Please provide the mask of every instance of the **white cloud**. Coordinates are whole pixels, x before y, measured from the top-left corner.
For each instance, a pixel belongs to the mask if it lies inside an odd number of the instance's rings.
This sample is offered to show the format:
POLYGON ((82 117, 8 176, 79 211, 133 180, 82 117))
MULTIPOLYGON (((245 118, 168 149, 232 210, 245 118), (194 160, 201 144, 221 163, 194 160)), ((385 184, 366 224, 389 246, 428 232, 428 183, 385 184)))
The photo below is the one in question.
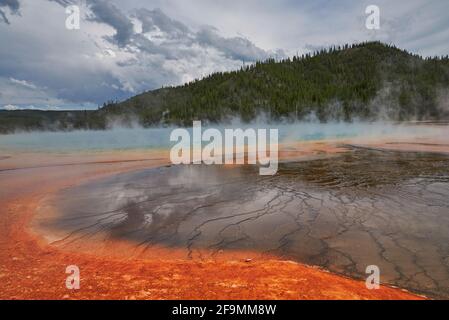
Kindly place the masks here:
POLYGON ((21 109, 19 107, 14 105, 9 104, 7 105, 6 105, 2 108, 5 110, 12 111, 21 109))
POLYGON ((243 60, 249 61, 268 57, 269 53, 254 45, 250 40, 236 36, 232 37, 223 37, 215 30, 209 31, 208 37, 167 16, 160 10, 155 9, 126 11, 108 1, 98 0, 89 0, 92 6, 82 7, 81 31, 66 30, 64 21, 66 16, 63 4, 71 1, 21 0, 20 17, 6 28, 0 28, 0 41, 9 45, 0 47, 0 81, 3 93, 0 97, 0 103, 17 105, 32 104, 39 106, 63 106, 67 104, 100 104, 108 100, 120 100, 143 91, 169 85, 180 85, 186 80, 198 78, 213 72, 233 69, 239 67, 243 60), (10 80, 5 84, 5 78, 10 80))
POLYGON ((123 99, 142 91, 169 85, 176 85, 214 72, 239 68, 243 62, 284 54, 276 51, 281 47, 289 55, 307 52, 314 48, 326 47, 331 45, 377 39, 426 55, 447 54, 449 37, 449 1, 436 0, 431 3, 423 0, 411 0, 407 2, 380 0, 376 3, 381 9, 381 31, 371 32, 365 29, 365 7, 372 2, 368 0, 357 1, 345 0, 332 2, 325 0, 294 1, 288 0, 246 0, 211 1, 207 0, 152 0, 150 4, 147 0, 87 0, 88 7, 82 6, 81 31, 70 31, 65 28, 65 4, 80 3, 76 0, 14 0, 12 6, 0 6, 8 25, 0 18, 0 105, 33 105, 37 107, 94 106, 108 100, 123 99))
POLYGON ((12 83, 20 85, 30 89, 37 89, 37 86, 25 80, 18 80, 13 78, 9 78, 12 83))
POLYGON ((0 0, 0 24, 3 19, 3 23, 10 24, 10 22, 7 16, 6 11, 8 11, 2 8, 6 8, 8 9, 10 14, 17 15, 19 11, 20 5, 19 1, 17 0, 0 0))
POLYGON ((49 105, 37 107, 33 105, 20 105, 22 106, 8 104, 3 106, 3 109, 8 111, 27 110, 34 110, 45 111, 54 110, 52 111, 58 110, 62 110, 61 108, 57 106, 53 106, 49 105))

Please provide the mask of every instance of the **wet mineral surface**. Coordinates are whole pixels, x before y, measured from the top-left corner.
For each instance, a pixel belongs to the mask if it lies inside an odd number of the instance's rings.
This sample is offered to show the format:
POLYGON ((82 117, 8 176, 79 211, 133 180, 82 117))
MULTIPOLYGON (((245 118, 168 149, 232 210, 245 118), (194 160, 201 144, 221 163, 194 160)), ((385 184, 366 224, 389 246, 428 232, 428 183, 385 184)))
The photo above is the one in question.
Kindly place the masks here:
POLYGON ((100 234, 108 238, 126 239, 135 243, 136 248, 144 249, 156 245, 185 250, 186 258, 199 259, 229 250, 249 250, 259 252, 261 256, 268 255, 319 266, 334 272, 361 279, 366 278, 366 268, 371 265, 379 266, 382 283, 394 285, 437 298, 449 298, 449 156, 440 154, 353 149, 336 157, 319 160, 281 163, 277 175, 266 177, 258 175, 258 168, 250 166, 207 166, 203 165, 173 166, 121 174, 61 191, 55 203, 59 213, 58 217, 42 223, 62 231, 67 235, 59 242, 70 244, 100 234))

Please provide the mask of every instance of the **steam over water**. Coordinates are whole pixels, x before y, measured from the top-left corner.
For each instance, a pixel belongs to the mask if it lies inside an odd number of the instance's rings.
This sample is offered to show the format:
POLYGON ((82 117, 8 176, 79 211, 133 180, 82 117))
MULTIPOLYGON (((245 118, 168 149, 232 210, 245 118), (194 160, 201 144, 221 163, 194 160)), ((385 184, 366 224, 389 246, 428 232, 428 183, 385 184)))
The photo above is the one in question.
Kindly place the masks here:
MULTIPOLYGON (((55 230, 60 239, 58 245, 76 244, 92 235, 99 241, 117 239, 130 241, 139 252, 156 245, 176 248, 185 253, 185 258, 200 258, 217 256, 224 251, 236 250, 249 251, 320 266, 335 272, 364 279, 367 265, 376 265, 380 268, 381 281, 435 297, 449 298, 449 158, 448 154, 383 151, 355 148, 326 158, 325 151, 319 160, 280 163, 278 175, 263 177, 256 166, 171 166, 121 174, 61 191, 53 204, 58 214, 55 218, 40 221, 46 231, 55 230)), ((0 161, 7 163, 16 150, 49 152, 65 152, 88 157, 88 153, 76 153, 85 150, 169 149, 171 145, 169 139, 172 128, 135 129, 117 129, 107 131, 89 131, 33 133, 22 133, 0 136, 0 161)), ((345 143, 365 141, 386 141, 389 147, 410 142, 415 150, 447 150, 448 126, 429 126, 395 125, 387 123, 298 123, 277 125, 251 125, 252 128, 279 128, 279 143, 315 140, 343 139, 345 143)), ((244 125, 234 124, 230 128, 249 128, 244 125)), ((63 170, 71 170, 69 161, 63 170)), ((301 149, 289 148, 294 153, 301 149)))
POLYGON ((250 166, 231 167, 194 165, 188 166, 172 166, 124 174, 69 189, 60 193, 56 202, 61 214, 56 220, 46 222, 47 226, 65 230, 67 236, 62 243, 74 243, 92 235, 102 235, 106 238, 126 239, 135 243, 136 248, 144 249, 154 244, 184 249, 187 258, 201 258, 205 255, 217 255, 223 250, 251 250, 324 267, 332 271, 355 277, 366 278, 365 270, 368 265, 378 265, 381 272, 381 281, 438 297, 449 298, 449 156, 434 154, 387 152, 353 149, 334 158, 281 164, 277 176, 259 177, 257 168, 250 166))
MULTIPOLYGON (((0 135, 0 149, 13 149, 39 151, 55 151, 59 152, 70 151, 123 149, 169 148, 172 144, 169 139, 172 128, 152 128, 148 129, 138 128, 129 129, 117 128, 112 130, 102 131, 45 132, 37 132, 19 133, 8 135, 0 135)), ((279 142, 317 140, 359 137, 381 137, 385 135, 425 135, 430 131, 436 131, 427 127, 412 127, 396 125, 389 123, 329 123, 325 124, 309 122, 311 123, 277 124, 258 123, 249 125, 234 123, 226 128, 279 128, 279 142)), ((222 131, 225 127, 218 126, 222 131)))

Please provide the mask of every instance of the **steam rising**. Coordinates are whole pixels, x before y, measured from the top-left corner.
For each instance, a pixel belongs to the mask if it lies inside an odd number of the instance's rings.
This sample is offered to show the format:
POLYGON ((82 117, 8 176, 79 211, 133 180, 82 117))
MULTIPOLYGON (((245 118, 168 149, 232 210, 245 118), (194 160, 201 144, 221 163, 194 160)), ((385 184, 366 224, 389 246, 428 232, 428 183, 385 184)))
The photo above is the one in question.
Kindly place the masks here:
MULTIPOLYGON (((99 131, 82 130, 67 132, 24 132, 0 136, 0 149, 14 149, 40 151, 62 151, 95 150, 144 149, 163 149, 170 148, 173 144, 170 140, 170 134, 174 127, 142 128, 135 121, 131 126, 123 127, 120 122, 112 123, 109 130, 99 131)), ((400 124, 389 122, 366 122, 358 121, 350 123, 344 122, 336 122, 322 123, 315 121, 288 123, 268 123, 261 117, 251 124, 243 123, 235 118, 229 125, 209 126, 203 126, 204 130, 210 127, 218 128, 223 134, 225 128, 279 129, 279 143, 285 143, 301 141, 322 141, 332 139, 344 140, 346 142, 363 139, 399 139, 406 138, 414 140, 429 137, 441 138, 447 136, 447 126, 432 126, 408 124, 404 123, 400 124)))

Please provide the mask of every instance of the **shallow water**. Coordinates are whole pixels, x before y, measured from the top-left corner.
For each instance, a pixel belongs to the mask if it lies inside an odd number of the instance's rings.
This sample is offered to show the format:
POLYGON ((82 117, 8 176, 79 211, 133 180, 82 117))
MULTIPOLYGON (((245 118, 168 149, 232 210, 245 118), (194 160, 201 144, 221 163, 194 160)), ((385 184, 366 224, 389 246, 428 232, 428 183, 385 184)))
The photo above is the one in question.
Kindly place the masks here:
POLYGON ((434 154, 386 152, 355 149, 336 158, 281 164, 278 174, 272 177, 259 177, 257 168, 249 166, 233 167, 193 165, 189 166, 174 166, 123 174, 66 190, 60 193, 57 204, 62 216, 46 225, 67 232, 66 244, 103 232, 107 237, 124 238, 135 242, 137 248, 156 244, 185 249, 187 258, 201 258, 206 251, 213 255, 223 250, 251 250, 324 267, 332 271, 358 278, 364 278, 367 265, 378 265, 381 271, 381 281, 435 297, 449 297, 449 156, 434 154))
MULTIPOLYGON (((101 131, 44 132, 27 132, 8 135, 0 135, 0 149, 11 149, 31 151, 55 151, 59 152, 72 151, 98 150, 135 149, 170 148, 175 143, 170 141, 170 134, 173 128, 133 128, 129 129, 123 128, 116 128, 111 130, 101 131)), ((430 133, 438 135, 438 128, 431 128, 419 126, 394 125, 390 123, 324 123, 308 123, 276 124, 257 123, 249 125, 235 123, 225 127, 221 126, 216 127, 222 132, 227 128, 267 128, 275 128, 279 130, 279 142, 318 140, 374 136, 379 137, 385 135, 419 135, 423 136, 430 133)))

